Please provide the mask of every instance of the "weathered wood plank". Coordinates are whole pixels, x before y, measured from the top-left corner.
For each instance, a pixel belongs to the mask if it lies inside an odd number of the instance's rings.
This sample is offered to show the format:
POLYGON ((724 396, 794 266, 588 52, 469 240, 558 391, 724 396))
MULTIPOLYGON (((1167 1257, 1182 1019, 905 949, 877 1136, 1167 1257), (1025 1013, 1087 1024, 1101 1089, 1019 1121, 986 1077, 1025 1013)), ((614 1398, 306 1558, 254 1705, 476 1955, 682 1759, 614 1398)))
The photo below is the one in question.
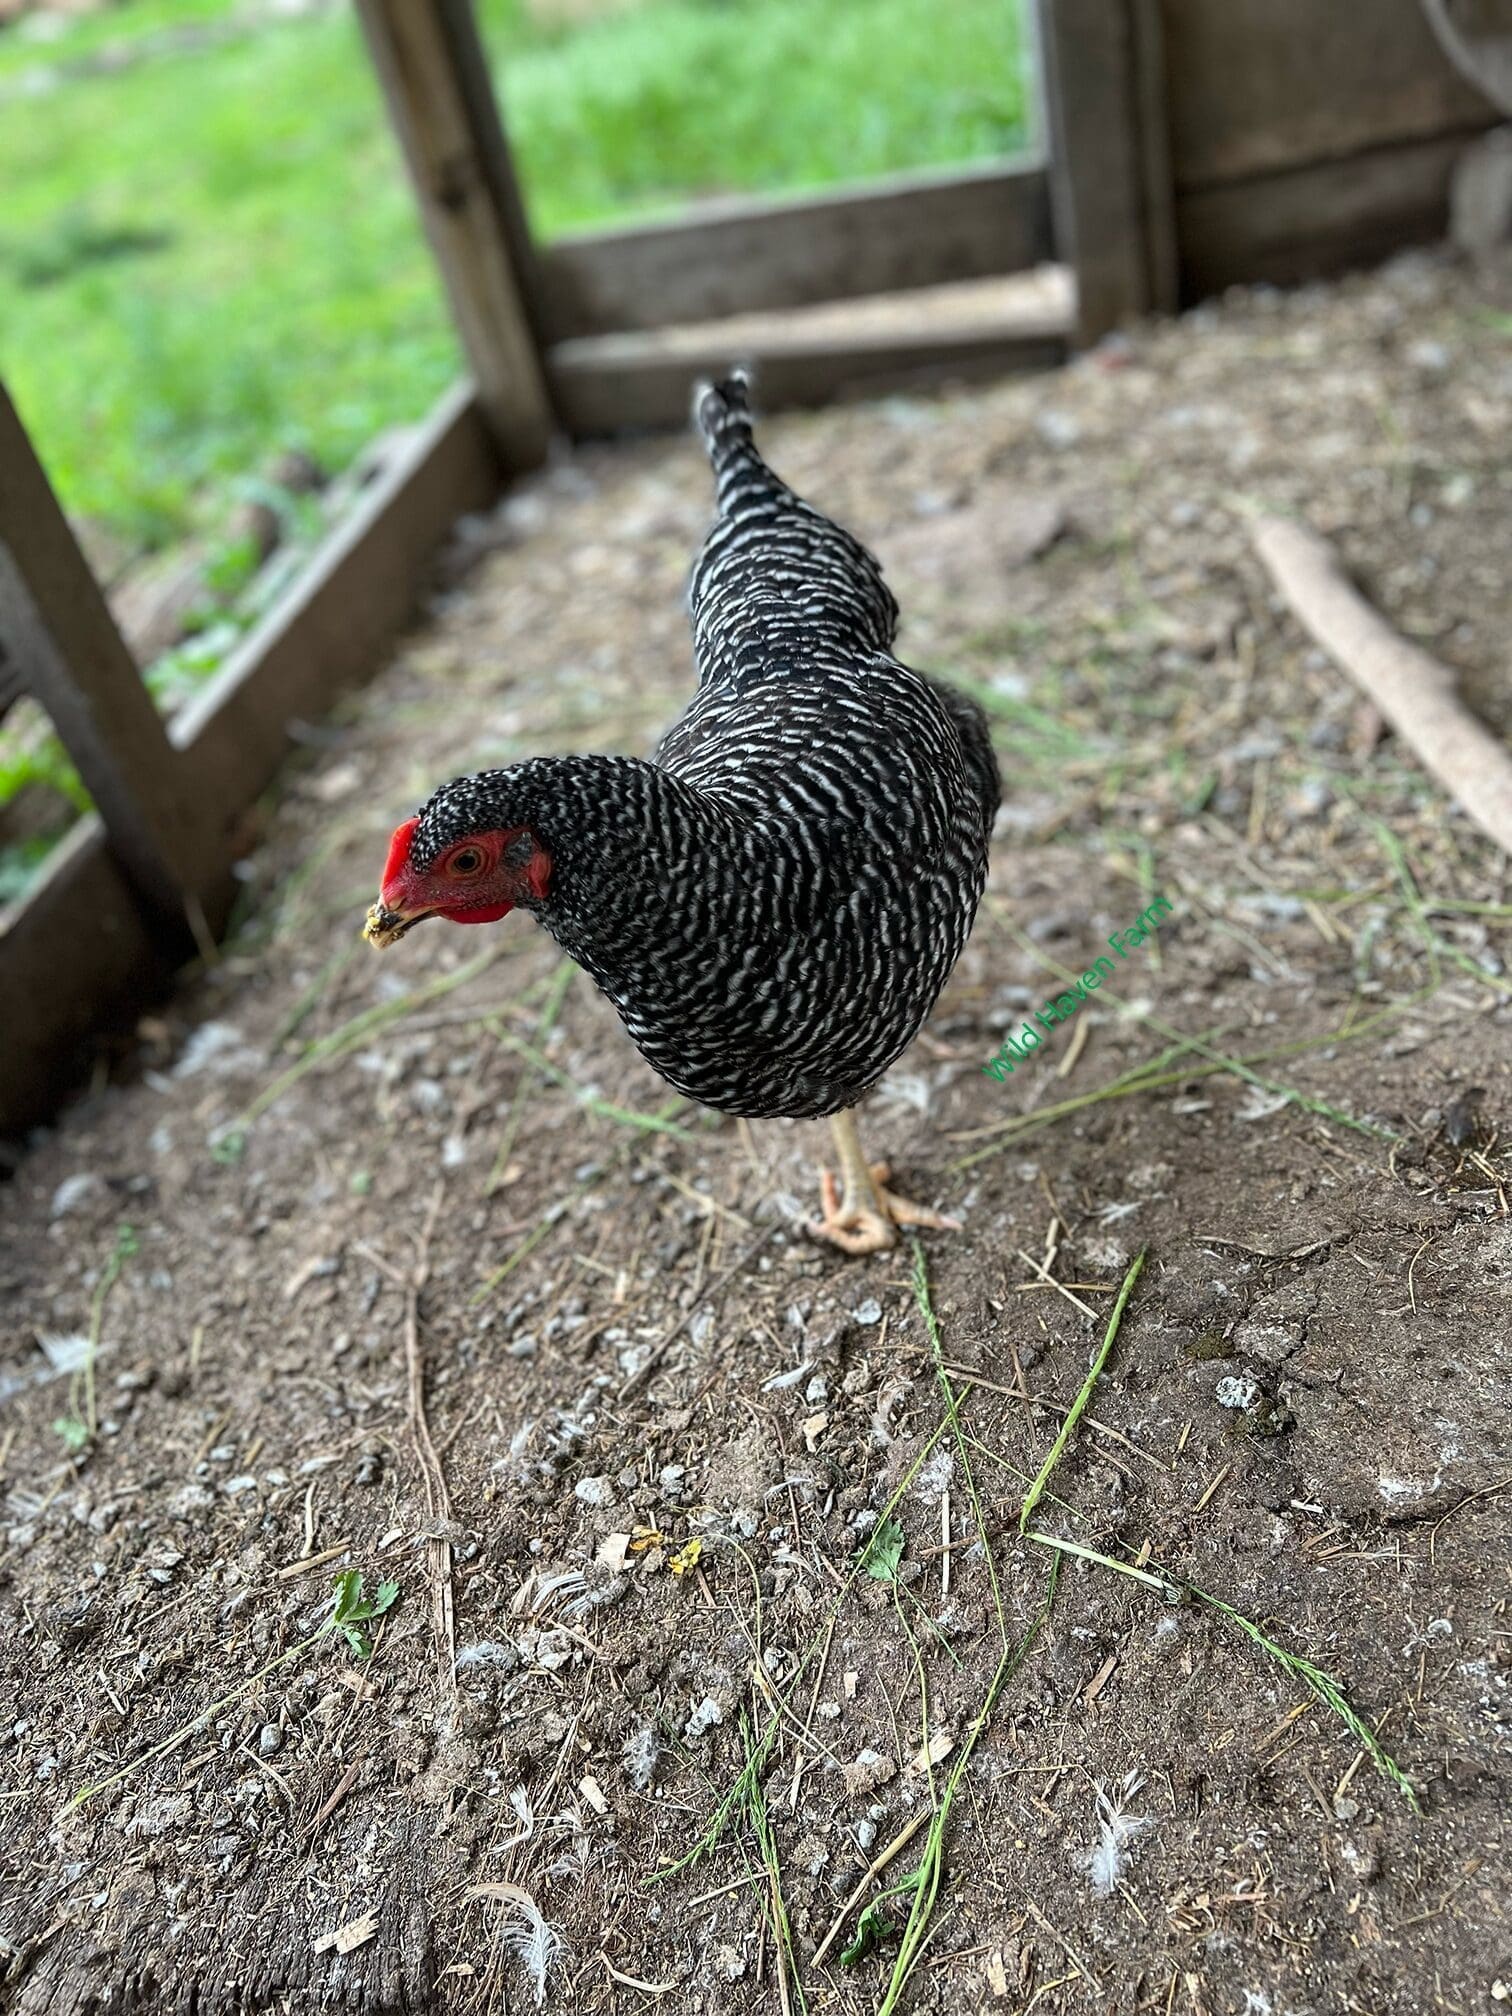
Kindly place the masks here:
POLYGON ((636 331, 994 276, 1041 263, 1053 257, 1047 176, 1040 161, 1024 161, 946 173, 900 177, 783 201, 732 200, 699 204, 673 221, 563 237, 543 248, 539 256, 546 322, 553 340, 636 331))
POLYGON ((579 340, 558 346, 547 355, 558 407, 574 437, 595 437, 685 424, 693 381, 725 370, 735 360, 755 364, 762 409, 818 405, 834 399, 954 379, 981 379, 1019 370, 1046 369, 1066 359, 1069 317, 1054 314, 993 327, 978 324, 953 330, 927 321, 868 338, 745 336, 736 344, 717 330, 579 340))
POLYGON ((83 818, 53 850, 25 900, 0 914, 0 1136, 15 1136, 48 1119, 69 1087, 87 1074, 96 1038, 126 1026, 141 1007, 168 990, 175 960, 151 928, 134 891, 111 852, 98 817, 83 818))
POLYGON ((3 638, 0 638, 0 722, 24 691, 19 668, 12 658, 7 655, 3 638))
POLYGON ((1505 115, 1512 118, 1512 0, 1423 0, 1425 14, 1441 47, 1463 77, 1505 115))
POLYGON ((188 777, 7 394, 0 386, 0 631, 19 682, 45 708, 98 808, 112 846, 131 883, 160 919, 183 919, 186 896, 195 897, 227 864, 213 855, 198 793, 188 777))
POLYGON ((1051 146, 1051 194, 1058 254, 1074 267, 1078 299, 1076 340, 1085 346, 1116 326, 1173 301, 1175 259, 1165 138, 1159 12, 1150 0, 1038 0, 1038 27, 1051 146))
POLYGON ((465 382, 452 390, 389 468, 376 480, 361 505, 321 548, 301 578, 227 660, 217 675, 174 719, 171 731, 196 780, 230 825, 265 787, 294 743, 290 725, 321 714, 341 690, 362 678, 413 610, 432 555, 460 514, 485 507, 497 497, 501 478, 496 449, 475 388, 465 382))
POLYGON ((1176 209, 1183 299, 1193 302, 1233 284, 1262 281, 1286 286, 1379 262, 1405 246, 1440 239, 1446 231, 1451 177, 1464 143, 1458 136, 1377 150, 1342 161, 1330 161, 1178 196, 1176 209))
POLYGON ((1178 262, 1169 116, 1165 94, 1165 36, 1162 0, 1129 0, 1132 42, 1135 143, 1139 160, 1142 237, 1147 313, 1170 313, 1178 306, 1178 262))
POLYGON ((424 226, 439 266, 483 406, 509 468, 528 469, 543 460, 554 422, 528 301, 528 237, 469 0, 357 0, 358 13, 417 195, 424 226))
MULTIPOLYGON (((498 492, 497 452, 470 385, 451 392, 347 525, 336 532, 298 584, 172 726, 187 772, 217 810, 218 844, 228 847, 241 814, 272 778, 291 741, 290 724, 319 714, 340 687, 367 674, 410 612, 430 555, 459 515, 492 502, 498 492)), ((83 820, 53 854, 26 900, 0 913, 0 1132, 13 1134, 46 1118, 87 1065, 91 1033, 124 1021, 168 988, 172 960, 151 938, 96 818, 83 820)), ((212 928, 223 920, 226 890, 209 890, 204 903, 212 928)))
POLYGON ((1171 153, 1176 189, 1182 193, 1406 142, 1477 130, 1496 116, 1470 84, 1455 74, 1416 0, 1352 0, 1349 5, 1317 0, 1163 0, 1171 153))

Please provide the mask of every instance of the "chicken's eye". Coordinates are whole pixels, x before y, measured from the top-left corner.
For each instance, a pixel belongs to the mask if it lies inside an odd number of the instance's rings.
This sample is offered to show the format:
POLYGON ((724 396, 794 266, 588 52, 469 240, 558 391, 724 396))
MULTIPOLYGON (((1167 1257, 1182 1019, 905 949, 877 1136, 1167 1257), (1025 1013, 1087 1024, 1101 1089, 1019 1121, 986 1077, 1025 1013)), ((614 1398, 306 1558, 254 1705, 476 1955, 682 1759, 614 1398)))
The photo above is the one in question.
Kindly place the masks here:
POLYGON ((478 872, 483 865, 483 857, 481 851, 474 847, 465 847, 452 856, 448 864, 448 872, 461 876, 470 876, 478 872))

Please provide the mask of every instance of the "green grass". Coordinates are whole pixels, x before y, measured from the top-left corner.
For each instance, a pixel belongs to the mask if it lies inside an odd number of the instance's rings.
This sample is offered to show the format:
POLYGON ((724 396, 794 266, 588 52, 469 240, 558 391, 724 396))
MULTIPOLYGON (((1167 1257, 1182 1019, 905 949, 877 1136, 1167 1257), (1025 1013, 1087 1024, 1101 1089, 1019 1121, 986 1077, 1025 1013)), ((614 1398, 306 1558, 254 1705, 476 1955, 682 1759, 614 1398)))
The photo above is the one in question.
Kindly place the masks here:
MULTIPOLYGON (((135 546, 166 543, 220 511, 233 488, 278 446, 297 443, 339 468, 383 425, 419 415, 458 370, 459 353, 352 10, 268 23, 192 51, 174 52, 163 31, 225 16, 228 0, 136 0, 85 19, 48 44, 0 34, 0 325, 0 367, 68 508, 100 520, 135 546), (112 74, 68 68, 104 42, 143 44, 141 60, 112 74), (66 73, 59 89, 26 96, 18 80, 42 67, 66 73)), ((578 27, 541 25, 518 0, 483 0, 482 17, 534 223, 543 235, 732 191, 793 189, 1002 152, 1022 139, 1023 107, 1015 0, 677 0, 613 9, 578 27)))

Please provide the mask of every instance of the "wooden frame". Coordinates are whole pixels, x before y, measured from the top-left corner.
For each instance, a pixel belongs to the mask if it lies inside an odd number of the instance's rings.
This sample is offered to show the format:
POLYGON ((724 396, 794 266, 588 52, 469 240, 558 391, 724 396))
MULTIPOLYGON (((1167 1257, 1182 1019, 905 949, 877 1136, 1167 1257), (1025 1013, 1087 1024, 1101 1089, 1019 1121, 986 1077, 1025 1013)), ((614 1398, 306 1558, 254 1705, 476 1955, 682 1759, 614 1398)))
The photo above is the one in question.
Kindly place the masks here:
POLYGON ((420 205, 421 217, 443 278, 484 411, 510 468, 531 468, 543 459, 554 424, 531 304, 539 295, 532 268, 533 254, 469 0, 358 0, 357 10, 420 205))
MULTIPOLYGON (((491 426, 470 386, 454 389, 315 557, 306 573, 172 726, 173 774, 206 812, 204 855, 188 869, 212 928, 223 923, 231 893, 226 870, 237 848, 237 828, 294 743, 290 727, 325 708, 341 687, 364 677, 411 610, 430 556, 461 513, 486 507, 498 494, 500 471, 491 426)), ((167 988, 186 949, 183 935, 166 932, 126 866, 116 832, 91 815, 55 849, 25 900, 0 913, 0 1135, 44 1121, 79 1073, 86 1038, 126 1019, 167 988)), ((110 676, 119 699, 141 683, 129 659, 110 676)), ((68 566, 54 526, 45 564, 68 566)), ((126 744, 115 753, 128 764, 136 760, 126 744)))
POLYGON ((97 583, 60 509, 9 397, 0 386, 0 624, 13 677, 48 711, 103 819, 122 871, 160 924, 183 919, 185 896, 197 897, 207 866, 207 831, 201 800, 191 788, 97 583))
POLYGON ((1176 306, 1176 254, 1164 95, 1161 0, 1038 0, 1038 26, 1050 140, 1052 197, 1057 241, 1076 274, 1076 340, 1085 346, 1131 318, 1176 306))
POLYGON ((635 332, 999 276, 1050 261, 1054 255, 1047 174, 1038 158, 963 170, 906 176, 784 200, 706 202, 679 219, 559 238, 542 249, 536 266, 549 341, 635 332))

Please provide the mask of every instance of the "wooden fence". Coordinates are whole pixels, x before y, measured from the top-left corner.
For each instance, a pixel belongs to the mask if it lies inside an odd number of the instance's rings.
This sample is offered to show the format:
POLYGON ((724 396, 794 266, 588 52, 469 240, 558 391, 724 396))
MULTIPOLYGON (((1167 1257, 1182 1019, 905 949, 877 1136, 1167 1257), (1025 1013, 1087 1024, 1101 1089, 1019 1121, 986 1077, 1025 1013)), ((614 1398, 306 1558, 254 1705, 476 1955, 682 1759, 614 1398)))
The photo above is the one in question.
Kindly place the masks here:
POLYGON ((551 441, 681 422, 695 376, 754 355, 766 405, 818 402, 841 391, 1050 365, 1118 324, 1247 279, 1300 280, 1442 233, 1454 156, 1495 114, 1443 55, 1412 0, 1037 0, 1049 146, 1035 157, 784 201, 704 204, 671 223, 532 241, 469 0, 358 0, 358 10, 467 356, 472 379, 446 398, 293 590, 165 729, 10 404, 0 390, 0 712, 22 690, 44 705, 97 807, 54 852, 28 896, 0 917, 0 1134, 48 1115, 103 1027, 129 1019, 225 921, 243 817, 291 747, 291 729, 372 669, 413 607, 430 557, 460 513, 489 505, 510 476, 539 465, 551 441), (987 320, 942 314, 926 290, 1054 263, 1071 270, 1076 288, 987 320), (877 296, 902 296, 915 312, 817 330, 802 310, 877 296))

